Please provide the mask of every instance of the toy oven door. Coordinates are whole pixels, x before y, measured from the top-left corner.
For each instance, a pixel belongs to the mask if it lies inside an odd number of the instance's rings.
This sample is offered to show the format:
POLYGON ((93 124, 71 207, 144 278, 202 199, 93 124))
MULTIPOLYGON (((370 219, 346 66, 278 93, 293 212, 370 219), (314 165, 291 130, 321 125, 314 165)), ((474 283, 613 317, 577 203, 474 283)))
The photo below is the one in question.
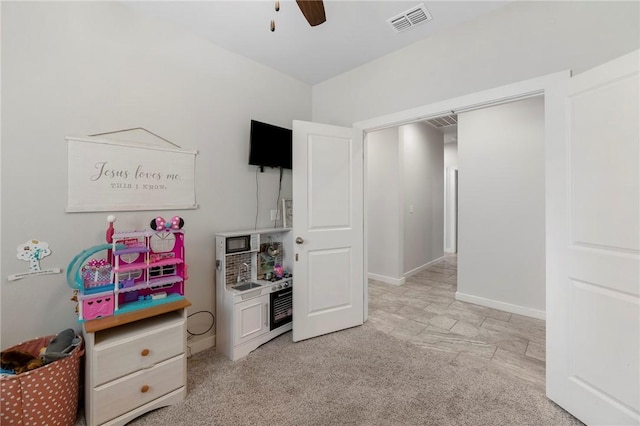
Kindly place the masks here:
POLYGON ((270 293, 270 330, 273 330, 282 326, 292 321, 292 288, 287 288, 270 293))

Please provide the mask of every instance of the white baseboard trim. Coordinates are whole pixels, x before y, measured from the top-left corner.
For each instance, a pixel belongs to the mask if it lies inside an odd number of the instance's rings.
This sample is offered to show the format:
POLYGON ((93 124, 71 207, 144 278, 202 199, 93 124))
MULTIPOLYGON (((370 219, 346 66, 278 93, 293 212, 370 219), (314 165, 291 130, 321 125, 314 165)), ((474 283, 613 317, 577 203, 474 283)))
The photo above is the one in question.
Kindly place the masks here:
POLYGON ((202 338, 196 339, 196 338, 187 341, 187 345, 189 349, 188 354, 193 355, 197 353, 213 347, 215 346, 215 335, 211 336, 206 336, 202 338))
POLYGON ((406 281, 404 277, 400 278, 400 279, 376 274, 372 273, 368 273, 368 278, 374 280, 394 285, 401 285, 405 283, 406 281))
POLYGON ((467 302, 507 312, 543 320, 546 320, 546 312, 539 310, 495 300, 467 294, 456 292, 455 299, 460 301, 467 302))
POLYGON ((408 278, 414 275, 440 261, 444 259, 446 257, 442 256, 438 258, 427 263, 423 265, 413 269, 405 273, 403 277, 408 278))

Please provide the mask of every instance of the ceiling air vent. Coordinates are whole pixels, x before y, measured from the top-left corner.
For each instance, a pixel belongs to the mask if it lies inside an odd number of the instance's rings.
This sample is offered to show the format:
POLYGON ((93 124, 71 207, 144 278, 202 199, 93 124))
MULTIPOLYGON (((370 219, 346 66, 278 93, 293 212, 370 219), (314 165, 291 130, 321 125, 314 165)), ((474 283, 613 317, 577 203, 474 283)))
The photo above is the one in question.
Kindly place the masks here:
POLYGON ((433 118, 425 121, 430 125, 435 128, 443 128, 451 126, 454 126, 458 124, 457 119, 457 115, 452 114, 450 115, 433 118))
POLYGON ((421 23, 426 22, 432 19, 431 15, 424 4, 420 4, 398 15, 387 20, 387 22, 391 25, 395 32, 401 32, 413 27, 421 23))

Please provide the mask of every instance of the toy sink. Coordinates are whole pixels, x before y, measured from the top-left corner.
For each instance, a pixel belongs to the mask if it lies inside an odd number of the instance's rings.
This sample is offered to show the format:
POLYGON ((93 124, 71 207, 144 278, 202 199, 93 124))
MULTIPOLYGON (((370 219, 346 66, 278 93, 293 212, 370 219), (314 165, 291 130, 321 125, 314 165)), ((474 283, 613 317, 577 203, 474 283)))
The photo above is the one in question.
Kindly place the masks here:
POLYGON ((261 284, 256 283, 252 282, 245 282, 243 283, 235 285, 231 287, 236 290, 242 291, 251 289, 261 287, 261 284))

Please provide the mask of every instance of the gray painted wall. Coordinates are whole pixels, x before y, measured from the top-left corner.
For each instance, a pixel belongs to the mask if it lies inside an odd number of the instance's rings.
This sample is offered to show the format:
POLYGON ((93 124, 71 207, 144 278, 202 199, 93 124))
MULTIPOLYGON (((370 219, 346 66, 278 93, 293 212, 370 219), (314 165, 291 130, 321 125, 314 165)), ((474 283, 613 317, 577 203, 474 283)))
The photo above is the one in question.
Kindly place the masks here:
POLYGON ((518 1, 456 28, 440 33, 319 84, 313 86, 313 121, 349 126, 354 123, 460 96, 569 69, 579 73, 612 59, 638 49, 640 45, 640 2, 592 1, 518 1))
POLYGON ((545 307, 545 249, 544 100, 542 96, 460 114, 458 120, 459 190, 458 279, 457 298, 531 316, 544 317, 545 307))
POLYGON ((368 271, 371 278, 397 284, 403 283, 406 274, 420 268, 443 255, 443 134, 424 123, 414 123, 400 127, 373 132, 367 135, 368 271))
POLYGON ((442 133, 426 124, 420 123, 415 123, 400 127, 403 160, 404 202, 404 274, 410 273, 423 267, 430 262, 443 256, 443 244, 444 208, 443 201, 444 181, 443 176, 444 146, 442 133))
MULTIPOLYGON (((501 86, 569 69, 577 74, 640 48, 640 2, 597 1, 549 2, 522 1, 513 3, 481 18, 431 37, 314 86, 312 90, 313 120, 340 125, 347 125, 380 117, 501 86)), ((544 313, 544 276, 540 285, 529 286, 511 283, 507 293, 488 294, 465 288, 461 290, 475 292, 479 297, 506 298, 512 305, 526 307, 527 314, 539 315, 544 313)), ((536 227, 539 233, 534 240, 534 247, 544 236, 544 228, 536 227)), ((465 167, 460 159, 460 180, 466 175, 465 167)), ((532 262, 538 264, 540 254, 545 252, 537 251, 532 262)), ((544 208, 544 198, 534 207, 539 210, 544 208)), ((537 269, 531 280, 536 280, 541 270, 537 269)), ((519 237, 529 236, 532 230, 526 230, 519 237)), ((460 209, 464 201, 460 193, 460 209)), ((466 232, 460 227, 459 236, 466 232)), ((459 157, 461 152, 459 135, 459 157)))
MULTIPOLYGON (((216 232, 254 227, 256 215, 256 192, 259 197, 258 227, 270 226, 269 211, 277 196, 278 173, 268 171, 258 177, 260 188, 257 192, 255 170, 247 165, 250 117, 288 127, 294 118, 349 126, 354 122, 570 68, 578 73, 640 47, 639 2, 516 2, 488 16, 420 42, 320 84, 311 87, 217 47, 187 32, 143 17, 116 2, 2 2, 2 124, 1 291, 2 347, 76 325, 71 294, 62 274, 9 282, 6 275, 26 271, 26 265, 15 257, 16 246, 34 237, 50 243, 54 253, 43 261, 43 268, 64 267, 77 252, 104 241, 105 213, 66 214, 66 149, 64 137, 142 126, 190 150, 199 150, 196 172, 198 210, 161 212, 166 215, 181 214, 187 222, 187 258, 191 278, 187 283, 187 295, 194 304, 190 311, 214 310, 213 237, 216 232)), ((143 228, 158 212, 118 213, 117 229, 143 228)), ((208 315, 190 317, 189 330, 202 331, 210 325, 208 315)), ((285 173, 282 196, 291 196, 291 174, 285 173)))
MULTIPOLYGON (((193 304, 189 312, 214 311, 214 236, 216 232, 253 228, 256 221, 256 191, 260 199, 257 227, 273 227, 268 210, 276 208, 279 172, 269 169, 256 177, 256 168, 248 166, 250 118, 290 128, 293 119, 309 120, 311 116, 311 87, 280 73, 222 49, 177 28, 144 17, 118 2, 2 2, 2 276, 1 289, 2 347, 78 325, 64 273, 7 282, 7 275, 27 271, 28 264, 16 258, 16 246, 34 238, 49 242, 53 252, 40 263, 43 268, 58 267, 65 269, 72 257, 84 249, 104 242, 107 213, 66 213, 67 160, 65 136, 91 134, 141 126, 189 150, 198 150, 195 173, 198 210, 129 212, 116 212, 116 230, 144 229, 155 215, 181 215, 186 223, 186 256, 190 278, 186 284, 186 296, 193 304)), ((188 327, 191 332, 204 332, 210 325, 210 315, 202 314, 189 318, 188 327)), ((281 196, 291 198, 291 173, 285 172, 281 196)), ((212 337, 215 328, 207 335, 191 341, 212 337)))
POLYGON ((403 200, 401 162, 399 132, 397 128, 392 128, 369 133, 366 140, 367 148, 367 212, 368 234, 368 272, 375 275, 374 279, 397 281, 403 280, 403 269, 404 243, 402 206, 403 200))

